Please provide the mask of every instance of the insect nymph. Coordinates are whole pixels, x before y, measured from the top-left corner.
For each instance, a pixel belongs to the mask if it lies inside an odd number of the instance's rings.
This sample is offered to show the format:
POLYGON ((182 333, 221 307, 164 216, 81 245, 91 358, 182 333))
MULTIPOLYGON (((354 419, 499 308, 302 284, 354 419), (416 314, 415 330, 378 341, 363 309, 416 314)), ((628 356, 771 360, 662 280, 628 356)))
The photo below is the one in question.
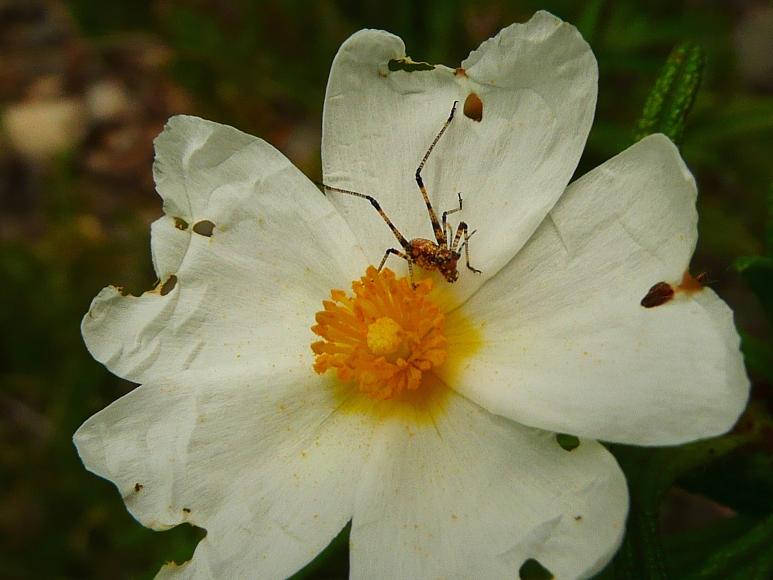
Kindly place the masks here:
POLYGON ((451 236, 452 229, 447 222, 447 216, 462 210, 462 196, 458 193, 459 207, 443 212, 440 222, 432 205, 421 176, 421 172, 434 148, 453 120, 458 102, 454 102, 448 118, 432 142, 415 172, 415 179, 423 197, 435 235, 435 241, 422 238, 407 239, 397 228, 383 210, 377 200, 372 196, 323 184, 319 184, 326 190, 346 194, 367 199, 377 211, 400 243, 402 250, 391 248, 387 249, 379 265, 379 270, 381 270, 390 254, 403 258, 408 263, 411 280, 413 280, 413 263, 427 271, 437 270, 450 283, 456 282, 459 275, 457 264, 461 256, 461 251, 464 247, 466 265, 468 269, 476 273, 482 272, 471 266, 469 260, 469 239, 475 232, 468 233, 468 225, 462 221, 458 225, 455 234, 451 236))

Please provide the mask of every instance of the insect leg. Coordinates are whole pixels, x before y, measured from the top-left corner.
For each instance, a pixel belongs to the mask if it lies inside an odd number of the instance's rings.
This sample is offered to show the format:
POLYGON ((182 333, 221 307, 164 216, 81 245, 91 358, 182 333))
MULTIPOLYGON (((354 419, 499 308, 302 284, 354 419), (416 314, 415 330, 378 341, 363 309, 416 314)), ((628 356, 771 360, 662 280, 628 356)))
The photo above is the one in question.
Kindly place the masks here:
POLYGON ((421 172, 429 157, 434 148, 450 124, 454 116, 458 101, 454 101, 451 111, 448 118, 439 132, 434 139, 421 161, 415 173, 415 179, 424 199, 430 218, 438 245, 443 246, 447 246, 447 240, 445 232, 439 222, 436 214, 432 206, 427 192, 421 176, 421 172))
POLYGON ((466 265, 468 269, 476 273, 481 273, 481 271, 471 266, 469 259, 469 239, 476 233, 477 229, 468 234, 468 225, 464 222, 460 222, 455 235, 451 248, 451 250, 461 251, 461 248, 464 247, 465 253, 466 265), (464 237, 464 242, 457 249, 457 245, 462 236, 464 237))
POLYGON ((389 248, 385 253, 379 265, 378 270, 381 271, 389 255, 393 254, 406 260, 408 264, 409 271, 409 275, 412 286, 415 287, 414 279, 413 274, 412 261, 409 255, 394 248, 389 248))
POLYGON ((366 199, 374 207, 393 233, 402 247, 406 249, 410 246, 409 242, 400 232, 383 210, 376 199, 369 195, 330 186, 320 183, 316 184, 327 190, 342 193, 366 199))
POLYGON ((451 237, 450 229, 447 223, 447 216, 451 214, 462 210, 462 201, 461 194, 457 193, 458 198, 459 202, 459 207, 452 210, 444 211, 442 215, 442 224, 443 230, 448 239, 452 238, 451 237))

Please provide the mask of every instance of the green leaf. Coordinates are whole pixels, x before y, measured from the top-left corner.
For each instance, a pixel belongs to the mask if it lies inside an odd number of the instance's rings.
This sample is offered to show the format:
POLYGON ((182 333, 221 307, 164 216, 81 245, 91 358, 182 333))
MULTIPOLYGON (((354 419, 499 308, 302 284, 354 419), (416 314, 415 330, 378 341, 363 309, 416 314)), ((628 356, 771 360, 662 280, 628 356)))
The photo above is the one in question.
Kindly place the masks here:
POLYGON ((757 296, 770 321, 773 322, 773 257, 763 256, 749 256, 738 258, 735 262, 735 266, 751 289, 757 296))
POLYGON ((659 580, 668 578, 666 558, 659 529, 659 509, 663 496, 679 477, 697 468, 705 465, 752 441, 760 434, 755 429, 740 433, 734 433, 681 446, 652 449, 614 445, 612 450, 624 472, 629 485, 631 501, 624 542, 613 563, 614 577, 622 580, 636 579, 659 580))
MULTIPOLYGON (((691 492, 705 495, 738 512, 758 517, 773 512, 773 456, 763 448, 758 450, 752 448, 733 454, 713 464, 704 470, 700 470, 680 480, 680 485, 691 492)), ((773 424, 768 416, 767 425, 762 425, 763 429, 773 429, 773 424)))
POLYGON ((714 524, 702 529, 692 529, 665 537, 664 542, 669 554, 669 571, 673 578, 682 578, 694 573, 704 565, 708 554, 714 554, 724 546, 740 538, 755 526, 759 520, 748 516, 740 515, 735 517, 719 520, 714 524))
POLYGON ((763 340, 761 340, 741 330, 741 349, 744 355, 745 362, 748 369, 764 377, 769 381, 773 381, 773 345, 763 340))
POLYGON ((741 537, 710 554, 702 566, 692 574, 683 576, 687 580, 710 580, 724 578, 769 578, 773 568, 770 547, 773 543, 773 515, 771 515, 741 537))
POLYGON ((664 133, 676 143, 681 141, 687 116, 691 109, 700 85, 705 60, 704 51, 699 45, 687 42, 678 45, 671 53, 646 101, 643 111, 634 134, 635 141, 653 133, 664 133))
POLYGON ((596 37, 598 30, 603 10, 606 0, 589 0, 578 16, 575 24, 585 40, 592 44, 592 40, 596 37))
POLYGON ((768 191, 767 200, 767 214, 765 234, 765 245, 766 255, 773 258, 773 185, 772 183, 768 191))

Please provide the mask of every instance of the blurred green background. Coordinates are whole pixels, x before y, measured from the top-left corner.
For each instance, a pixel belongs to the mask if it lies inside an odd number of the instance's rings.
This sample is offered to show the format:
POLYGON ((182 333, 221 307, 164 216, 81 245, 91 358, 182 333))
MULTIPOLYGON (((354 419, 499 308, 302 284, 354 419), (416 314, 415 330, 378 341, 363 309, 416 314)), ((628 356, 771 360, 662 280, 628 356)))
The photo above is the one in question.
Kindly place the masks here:
MULTIPOLYGON (((705 77, 685 130, 682 151, 699 184, 700 241, 692 272, 707 272, 710 284, 735 310, 754 386, 752 411, 736 433, 755 434, 742 440, 724 438, 718 445, 684 453, 616 450, 628 474, 677 462, 672 478, 660 481, 658 547, 671 577, 731 578, 766 578, 773 566, 771 513, 773 509, 771 390, 770 302, 773 289, 769 257, 737 262, 743 256, 764 256, 769 194, 773 176, 773 4, 759 1, 665 0, 633 1, 504 0, 411 2, 269 0, 265 2, 200 0, 0 0, 0 491, 0 578, 149 578, 168 559, 187 560, 202 532, 186 525, 160 534, 143 528, 130 517, 112 485, 84 471, 69 438, 83 420, 132 388, 92 360, 82 344, 78 325, 93 296, 106 284, 117 283, 138 294, 154 284, 149 249, 149 223, 162 212, 151 180, 152 140, 171 114, 187 112, 236 126, 273 143, 314 180, 320 177, 319 148, 323 97, 329 66, 340 42, 359 28, 382 28, 402 36, 413 59, 455 65, 482 41, 514 21, 526 21, 536 9, 546 9, 578 26, 593 48, 601 70, 596 120, 578 176, 631 144, 645 101, 674 45, 691 40, 706 49, 705 77)), ((345 533, 300 577, 334 578, 347 576, 345 533)), ((640 577, 619 564, 612 577, 640 577)))

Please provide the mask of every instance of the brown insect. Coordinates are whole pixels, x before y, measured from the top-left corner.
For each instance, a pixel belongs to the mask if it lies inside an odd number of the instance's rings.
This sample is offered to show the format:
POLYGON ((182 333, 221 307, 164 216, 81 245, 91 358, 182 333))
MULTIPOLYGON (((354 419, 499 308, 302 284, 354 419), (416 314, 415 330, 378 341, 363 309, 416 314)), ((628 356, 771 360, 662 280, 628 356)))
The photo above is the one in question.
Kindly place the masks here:
POLYGON ((458 102, 455 100, 448 118, 423 157, 415 173, 415 179, 423 197, 435 235, 435 241, 422 238, 415 238, 409 241, 397 228, 383 210, 377 200, 372 196, 319 183, 324 190, 333 191, 367 199, 380 215, 400 243, 402 250, 391 248, 386 250, 378 269, 382 269, 388 257, 392 254, 407 260, 411 280, 413 280, 413 263, 427 271, 438 270, 448 282, 453 283, 459 278, 457 263, 461 256, 461 251, 464 247, 467 268, 476 273, 482 272, 471 266, 469 259, 469 239, 476 231, 468 233, 468 226, 463 220, 458 225, 455 234, 451 237, 451 228, 447 221, 448 215, 461 211, 463 206, 461 194, 457 194, 459 202, 458 208, 443 212, 440 222, 431 203, 421 176, 421 172, 434 148, 453 120, 458 102))

